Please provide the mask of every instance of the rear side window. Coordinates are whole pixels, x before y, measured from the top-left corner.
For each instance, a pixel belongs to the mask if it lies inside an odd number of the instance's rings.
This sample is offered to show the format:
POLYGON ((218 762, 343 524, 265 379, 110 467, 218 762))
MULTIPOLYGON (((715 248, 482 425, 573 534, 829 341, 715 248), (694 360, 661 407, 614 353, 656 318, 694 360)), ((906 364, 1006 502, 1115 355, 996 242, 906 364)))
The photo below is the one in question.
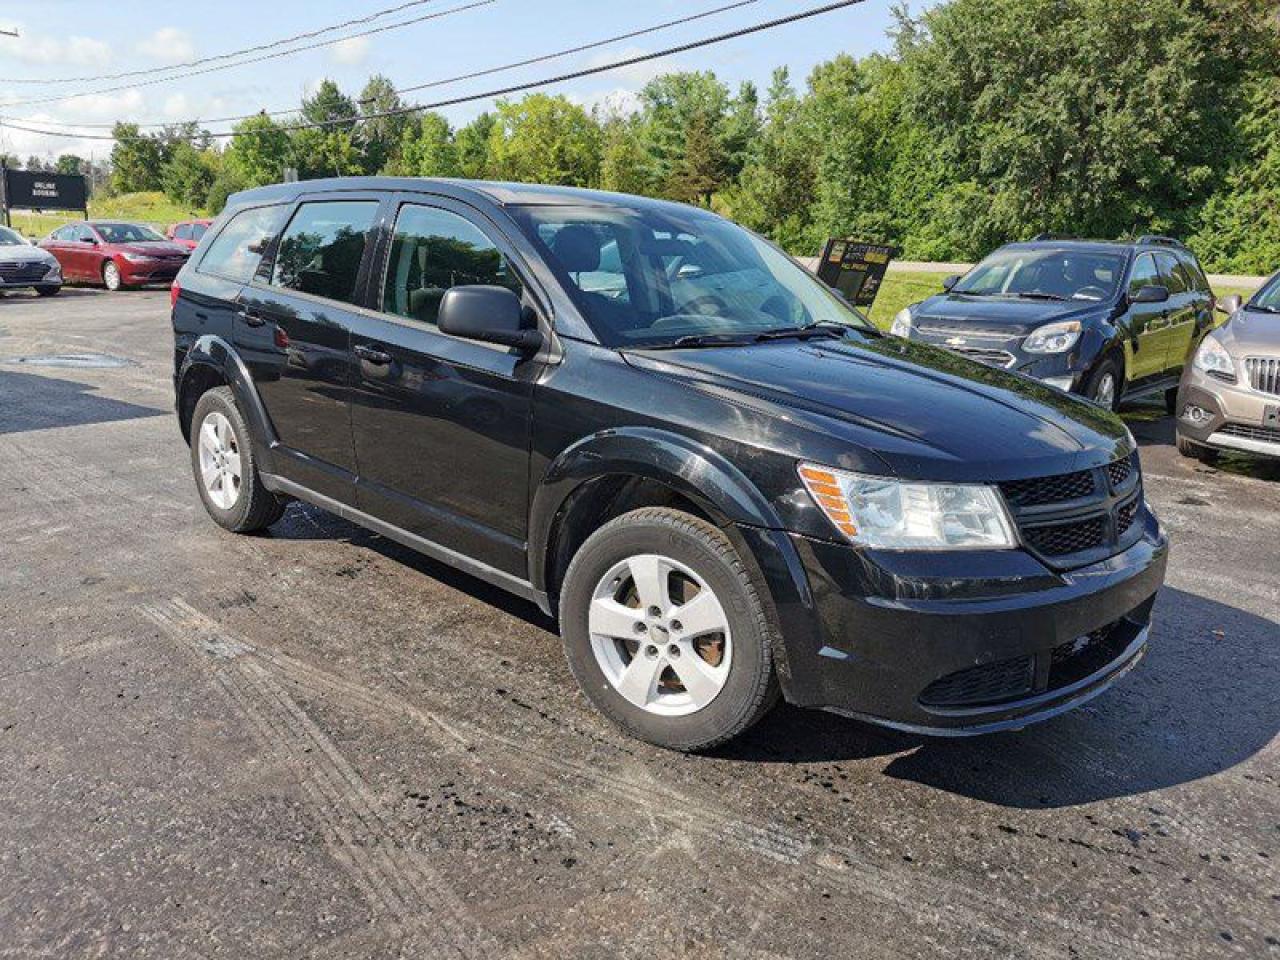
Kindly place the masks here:
POLYGON ((189 227, 190 237, 192 239, 198 241, 202 239, 208 230, 208 225, 204 224, 194 224, 189 227))
POLYGON ((1139 257, 1135 262, 1130 278, 1128 292, 1131 297, 1136 295, 1143 287, 1160 285, 1162 281, 1153 256, 1148 253, 1139 257))
POLYGON ((1161 252, 1158 256, 1162 281, 1168 288, 1171 295, 1178 295, 1188 291, 1189 286, 1181 265, 1173 255, 1161 252))
POLYGON ((1193 255, 1189 253, 1180 253, 1179 258, 1186 274, 1191 289, 1203 293, 1210 293, 1210 286, 1203 270, 1193 255))
POLYGON ((275 286, 346 303, 355 303, 357 280, 369 234, 377 215, 378 201, 324 201, 301 204, 283 235, 276 256, 271 282, 275 286))
POLYGON ((479 284, 504 286, 521 296, 523 286, 505 258, 491 240, 474 224, 462 216, 443 209, 412 205, 402 207, 397 221, 384 286, 383 311, 432 325, 436 323, 440 303, 446 291, 454 286, 479 284))
POLYGON ((199 272, 212 274, 246 284, 256 271, 266 246, 279 229, 285 213, 285 206, 277 205, 244 210, 232 217, 211 244, 198 268, 199 272))
POLYGON ((173 232, 173 236, 178 239, 190 239, 191 231, 190 226, 186 224, 182 224, 177 226, 176 226, 173 232))

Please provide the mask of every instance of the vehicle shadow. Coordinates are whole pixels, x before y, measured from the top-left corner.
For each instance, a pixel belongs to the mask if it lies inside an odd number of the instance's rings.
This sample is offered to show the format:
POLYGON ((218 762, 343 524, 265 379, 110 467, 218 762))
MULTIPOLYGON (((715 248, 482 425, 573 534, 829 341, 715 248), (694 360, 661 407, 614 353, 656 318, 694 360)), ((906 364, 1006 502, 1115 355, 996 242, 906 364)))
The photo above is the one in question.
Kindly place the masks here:
POLYGON ((1123 417, 1141 448, 1169 448, 1169 455, 1176 460, 1181 460, 1194 472, 1211 476, 1222 473, 1271 481, 1280 481, 1280 460, 1234 452, 1220 452, 1213 463, 1203 463, 1183 458, 1173 450, 1176 443, 1175 419, 1165 412, 1163 405, 1144 404, 1124 409, 1123 417))
POLYGON ((969 739, 937 739, 898 734, 824 714, 784 711, 721 752, 726 756, 775 762, 844 761, 894 753, 883 774, 999 805, 1022 808, 1062 807, 1142 793, 1201 779, 1239 764, 1267 746, 1280 730, 1280 698, 1275 697, 1275 662, 1280 623, 1176 589, 1165 588, 1155 609, 1151 648, 1146 659, 1111 690, 1076 711, 1020 731, 969 739))
POLYGON ((0 435, 71 426, 127 420, 166 415, 170 412, 97 395, 95 385, 8 369, 0 365, 0 435))

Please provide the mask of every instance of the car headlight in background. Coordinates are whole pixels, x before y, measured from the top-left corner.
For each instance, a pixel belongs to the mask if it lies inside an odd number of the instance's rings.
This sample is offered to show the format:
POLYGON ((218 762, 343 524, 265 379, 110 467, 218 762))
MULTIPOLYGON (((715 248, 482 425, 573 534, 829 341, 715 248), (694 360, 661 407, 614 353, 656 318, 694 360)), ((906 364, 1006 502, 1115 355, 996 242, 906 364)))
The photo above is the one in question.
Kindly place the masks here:
POLYGON ((56 260, 53 263, 49 264, 46 272, 45 279, 54 279, 59 278, 61 274, 60 265, 56 260))
POLYGON ((1193 364, 1197 369, 1220 378, 1235 381, 1235 370, 1231 356, 1218 340, 1213 335, 1204 338, 1194 357, 1193 364))
POLYGON ((905 307, 896 314, 894 318, 889 332, 892 335, 905 338, 909 338, 913 328, 913 318, 910 307, 905 307))
POLYGON ((905 482, 887 478, 859 474, 803 463, 797 469, 806 489, 833 525, 852 542, 871 548, 902 550, 1005 549, 1018 546, 1013 526, 998 490, 982 485, 905 482))
POLYGON ((1046 354, 1061 353, 1071 349, 1079 340, 1082 328, 1081 322, 1072 320, 1049 323, 1035 330, 1024 340, 1023 348, 1026 352, 1046 354))
POLYGON ((154 258, 145 254, 126 252, 120 255, 126 260, 133 263, 147 262, 154 258))

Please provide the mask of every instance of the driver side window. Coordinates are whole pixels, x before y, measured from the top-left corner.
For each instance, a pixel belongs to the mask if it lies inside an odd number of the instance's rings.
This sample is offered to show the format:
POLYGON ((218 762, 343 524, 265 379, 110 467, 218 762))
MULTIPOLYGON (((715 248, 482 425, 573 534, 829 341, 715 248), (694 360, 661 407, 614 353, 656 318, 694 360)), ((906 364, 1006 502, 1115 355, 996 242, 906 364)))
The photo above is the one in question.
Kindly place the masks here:
POLYGON ((1131 297, 1137 294, 1144 287, 1161 284, 1161 278, 1153 256, 1149 254, 1144 254, 1137 259, 1131 272, 1128 291, 1131 297))

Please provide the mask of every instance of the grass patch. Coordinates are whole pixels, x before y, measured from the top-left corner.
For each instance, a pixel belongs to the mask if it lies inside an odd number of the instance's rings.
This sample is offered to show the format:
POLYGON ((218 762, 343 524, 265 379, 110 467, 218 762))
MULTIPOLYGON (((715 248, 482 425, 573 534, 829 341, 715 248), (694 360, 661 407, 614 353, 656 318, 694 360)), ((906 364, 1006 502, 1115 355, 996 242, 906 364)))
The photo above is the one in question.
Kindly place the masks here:
POLYGON ((889 272, 885 276, 870 314, 871 321, 886 331, 891 324, 894 317, 902 308, 942 292, 942 283, 944 275, 936 273, 899 271, 889 272))
MULTIPOLYGON (((90 201, 89 217, 99 219, 115 219, 146 223, 162 228, 172 223, 204 215, 202 211, 186 209, 171 202, 161 191, 124 194, 90 201)), ((16 212, 12 214, 12 226, 25 236, 43 238, 53 230, 65 224, 80 219, 77 214, 70 212, 42 213, 38 214, 16 212)))

